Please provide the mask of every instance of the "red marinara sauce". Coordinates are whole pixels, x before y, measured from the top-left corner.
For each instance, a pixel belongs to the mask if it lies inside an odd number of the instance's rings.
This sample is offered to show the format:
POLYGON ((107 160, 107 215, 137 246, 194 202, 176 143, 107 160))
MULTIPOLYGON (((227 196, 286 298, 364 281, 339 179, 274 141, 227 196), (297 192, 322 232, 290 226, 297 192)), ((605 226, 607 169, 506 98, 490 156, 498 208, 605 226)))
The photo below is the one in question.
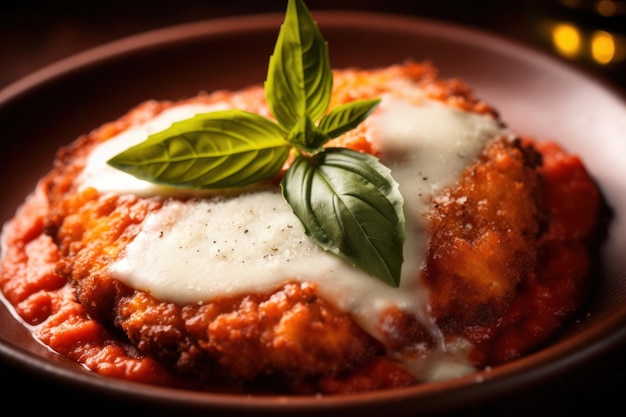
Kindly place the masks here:
POLYGON ((477 347, 474 353, 476 362, 488 365, 502 364, 529 352, 545 342, 567 323, 583 304, 591 282, 589 274, 592 261, 592 241, 598 229, 602 204, 601 193, 578 156, 570 154, 555 142, 535 142, 526 137, 525 142, 533 145, 542 155, 543 163, 540 168, 545 188, 545 200, 550 219, 548 230, 540 237, 536 270, 522 282, 515 299, 496 328, 489 329, 482 334, 476 334, 471 338, 477 347))
MULTIPOLYGON (((549 228, 540 239, 537 270, 522 282, 516 297, 502 319, 496 325, 465 334, 475 345, 472 359, 478 366, 497 365, 514 359, 536 348, 566 324, 583 303, 588 285, 588 274, 591 262, 589 243, 597 228, 602 201, 599 190, 579 158, 568 153, 554 142, 535 142, 525 138, 527 144, 533 143, 544 159, 540 169, 545 183, 545 199, 551 219, 549 228)), ((228 386, 214 387, 198 386, 195 382, 178 377, 120 337, 111 329, 92 319, 85 308, 75 300, 72 287, 54 270, 59 256, 57 246, 45 232, 46 201, 43 189, 37 189, 20 209, 18 214, 5 230, 6 245, 0 278, 0 289, 19 317, 31 326, 35 337, 58 353, 102 375, 147 383, 231 392, 238 389, 228 386)), ((385 359, 375 361, 342 381, 331 380, 322 382, 330 392, 343 393, 410 385, 413 381, 412 377, 385 359)))

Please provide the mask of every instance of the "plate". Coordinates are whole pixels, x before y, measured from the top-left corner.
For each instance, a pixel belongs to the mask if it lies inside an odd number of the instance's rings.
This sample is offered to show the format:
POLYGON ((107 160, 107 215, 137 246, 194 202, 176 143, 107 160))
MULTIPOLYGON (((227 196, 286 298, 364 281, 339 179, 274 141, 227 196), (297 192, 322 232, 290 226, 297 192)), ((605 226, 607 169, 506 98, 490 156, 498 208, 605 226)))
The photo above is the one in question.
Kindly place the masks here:
MULTIPOLYGON (((473 29, 425 19, 383 14, 313 11, 313 15, 329 45, 333 67, 377 67, 395 64, 408 58, 431 61, 445 77, 460 77, 472 86, 477 95, 494 105, 510 128, 520 134, 555 140, 582 156, 592 176, 597 180, 614 215, 601 254, 602 270, 597 272, 598 285, 582 318, 546 348, 508 364, 451 381, 430 383, 410 388, 334 397, 241 396, 193 392, 109 379, 90 372, 52 352, 31 338, 30 333, 5 305, 0 305, 0 354, 2 361, 25 378, 33 378, 77 401, 84 398, 163 411, 167 409, 190 413, 311 414, 340 415, 350 411, 360 413, 449 411, 515 392, 568 372, 622 344, 626 337, 626 225, 623 218, 626 213, 626 101, 610 86, 550 56, 473 29)), ((204 90, 235 89, 263 82, 283 14, 265 14, 196 22, 134 36, 90 50, 40 70, 0 91, 0 114, 3 152, 0 156, 0 174, 4 181, 0 211, 0 221, 8 220, 41 176, 49 171, 56 149, 107 121, 114 120, 145 99, 182 99, 204 90)))

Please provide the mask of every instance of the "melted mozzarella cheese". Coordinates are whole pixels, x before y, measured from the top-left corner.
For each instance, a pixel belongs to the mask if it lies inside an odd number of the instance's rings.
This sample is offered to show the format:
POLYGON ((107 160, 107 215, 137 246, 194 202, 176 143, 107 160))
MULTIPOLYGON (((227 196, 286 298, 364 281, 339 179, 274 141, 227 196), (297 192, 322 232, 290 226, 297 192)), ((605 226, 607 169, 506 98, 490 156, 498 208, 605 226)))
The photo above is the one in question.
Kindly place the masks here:
MULTIPOLYGON (((455 183, 465 168, 476 159, 489 139, 507 134, 493 117, 464 111, 430 99, 385 94, 375 112, 366 121, 369 138, 381 152, 381 161, 391 169, 405 200, 406 238, 403 269, 399 289, 387 285, 320 248, 306 236, 303 227, 281 195, 278 188, 261 188, 235 195, 206 195, 202 198, 186 201, 170 200, 159 210, 148 215, 139 234, 126 248, 123 256, 109 267, 111 275, 132 287, 149 293, 158 299, 180 303, 195 303, 221 296, 271 291, 290 279, 316 284, 321 297, 352 315, 363 328, 375 337, 382 338, 377 329, 380 315, 387 307, 395 306, 414 315, 434 333, 438 334, 428 313, 428 293, 421 284, 420 276, 428 243, 424 215, 434 194, 455 183)), ((195 106, 174 107, 142 125, 126 131, 98 146, 91 155, 79 180, 82 187, 94 187, 103 193, 132 193, 142 196, 180 194, 138 179, 108 166, 106 160, 125 149, 145 139, 149 133, 164 129, 171 123, 197 113, 222 109, 218 106, 195 106)), ((457 363, 438 359, 438 363, 457 363)))

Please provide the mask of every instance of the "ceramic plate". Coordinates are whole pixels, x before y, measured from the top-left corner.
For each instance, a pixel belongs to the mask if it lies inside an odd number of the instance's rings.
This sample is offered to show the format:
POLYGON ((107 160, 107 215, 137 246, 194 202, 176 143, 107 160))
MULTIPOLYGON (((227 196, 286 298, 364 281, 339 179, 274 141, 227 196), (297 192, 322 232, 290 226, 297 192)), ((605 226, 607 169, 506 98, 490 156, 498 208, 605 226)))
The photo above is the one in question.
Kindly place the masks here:
MULTIPOLYGON (((476 94, 498 108, 503 119, 514 132, 542 139, 554 139, 581 156, 600 185, 614 215, 602 253, 602 271, 597 271, 598 286, 582 319, 545 349, 509 364, 463 378, 390 391, 335 397, 245 397, 193 392, 132 383, 100 377, 52 353, 38 343, 4 305, 0 305, 0 358, 21 373, 66 393, 65 402, 89 394, 101 399, 154 408, 204 413, 285 413, 339 415, 348 412, 370 413, 442 411, 487 401, 497 396, 519 390, 565 372, 608 351, 626 339, 626 224, 623 217, 626 212, 626 105, 624 99, 605 84, 572 67, 546 55, 475 30, 427 20, 397 16, 346 12, 313 12, 328 43, 333 67, 377 67, 397 63, 408 58, 431 61, 447 77, 460 77, 473 87, 476 94)), ((2 123, 0 170, 3 181, 0 221, 7 221, 41 175, 49 171, 56 149, 107 121, 115 119, 145 99, 179 99, 192 96, 202 90, 233 89, 263 82, 283 14, 273 14, 203 21, 139 35, 87 51, 35 73, 0 91, 0 119, 2 123)))

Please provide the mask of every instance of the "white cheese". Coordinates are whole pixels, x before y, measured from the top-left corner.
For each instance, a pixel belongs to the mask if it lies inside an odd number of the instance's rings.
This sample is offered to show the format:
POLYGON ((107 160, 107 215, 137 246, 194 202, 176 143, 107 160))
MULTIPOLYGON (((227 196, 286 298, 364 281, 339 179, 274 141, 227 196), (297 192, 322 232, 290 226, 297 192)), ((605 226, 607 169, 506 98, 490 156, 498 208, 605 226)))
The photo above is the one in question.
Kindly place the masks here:
MULTIPOLYGON (((423 218, 433 194, 454 184, 467 166, 474 161, 489 139, 506 133, 493 117, 468 112, 425 98, 416 89, 411 96, 385 94, 375 112, 366 121, 369 138, 382 153, 381 161, 391 169, 405 200, 406 232, 405 257, 399 289, 387 285, 320 248, 307 237, 301 224, 276 188, 262 188, 235 196, 214 195, 185 202, 170 199, 160 210, 149 214, 136 238, 127 246, 122 257, 110 266, 111 275, 132 287, 148 292, 158 299, 180 303, 195 303, 221 296, 271 291, 290 279, 317 284, 320 296, 353 316, 364 329, 380 339, 377 326, 381 312, 392 304, 413 314, 436 335, 438 331, 432 324, 428 309, 428 294, 420 280, 428 239, 423 218)), ((145 124, 126 131, 98 146, 91 155, 80 179, 81 187, 94 187, 103 193, 132 193, 142 196, 175 194, 171 190, 142 181, 106 165, 106 160, 125 149, 145 139, 148 134, 166 128, 170 123, 202 112, 220 109, 220 105, 175 107, 145 124)), ((467 366, 448 359, 438 361, 435 380, 448 372, 467 373, 467 366)))

